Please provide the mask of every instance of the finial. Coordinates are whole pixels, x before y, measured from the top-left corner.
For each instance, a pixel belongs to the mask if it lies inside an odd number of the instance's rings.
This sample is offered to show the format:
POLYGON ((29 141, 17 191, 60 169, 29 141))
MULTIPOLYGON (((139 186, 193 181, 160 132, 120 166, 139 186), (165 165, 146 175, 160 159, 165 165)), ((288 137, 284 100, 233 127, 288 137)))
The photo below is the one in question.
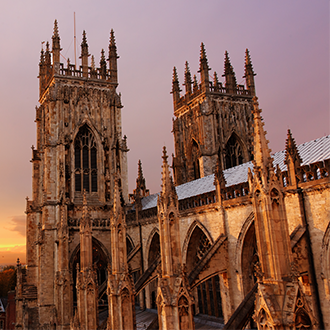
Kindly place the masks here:
POLYGON ((233 73, 233 70, 232 65, 231 65, 229 56, 228 51, 225 51, 225 55, 224 68, 224 72, 223 77, 225 77, 225 76, 233 73))
POLYGON ((54 27, 53 38, 59 38, 59 34, 58 25, 57 19, 55 19, 54 23, 54 27))
POLYGON ((166 146, 163 146, 163 154, 162 158, 163 160, 163 164, 165 164, 166 163, 167 165, 167 160, 168 158, 167 153, 166 146))
POLYGON ((249 51, 250 50, 246 49, 245 56, 245 70, 243 78, 245 78, 249 75, 255 76, 256 74, 254 73, 252 64, 250 56, 249 51))
POLYGON ((180 94, 181 90, 180 90, 178 77, 176 67, 174 67, 173 70, 172 85, 172 89, 171 94, 173 94, 173 100, 174 102, 178 102, 180 99, 180 94))
MULTIPOLYGON (((112 28, 110 34, 109 51, 109 62, 112 59, 117 59, 120 57, 118 56, 117 55, 117 49, 115 39, 114 31, 112 28)), ((111 61, 110 64, 111 66, 111 61)))
POLYGON ((200 67, 198 72, 200 73, 201 86, 201 90, 204 92, 208 92, 210 88, 209 78, 209 74, 208 72, 210 69, 208 65, 208 63, 206 55, 205 48, 203 43, 201 43, 200 58, 200 67))
POLYGON ((198 84, 196 75, 194 75, 193 78, 193 90, 194 92, 198 90, 198 84))
POLYGON ((213 83, 214 87, 214 91, 217 91, 215 92, 219 91, 219 82, 217 74, 217 72, 214 72, 213 83))
POLYGON ((40 56, 40 60, 39 65, 42 65, 40 66, 44 65, 45 60, 44 51, 45 50, 41 49, 40 56))
POLYGON ((207 71, 211 70, 208 66, 208 62, 205 49, 204 43, 202 41, 201 45, 200 54, 200 67, 199 72, 204 71, 202 70, 207 71))
POLYGON ((176 67, 174 65, 173 71, 173 75, 172 82, 174 83, 175 82, 179 82, 178 78, 177 71, 176 67))
POLYGON ((255 95, 253 98, 253 107, 252 114, 253 112, 254 140, 254 152, 253 150, 254 158, 254 162, 255 166, 267 169, 270 169, 272 166, 272 159, 270 155, 271 151, 268 146, 269 141, 266 138, 266 132, 263 128, 264 124, 262 121, 261 113, 262 111, 259 107, 258 99, 255 95))
POLYGON ((52 38, 52 48, 54 69, 54 73, 58 73, 59 72, 60 54, 61 49, 60 46, 60 39, 58 31, 58 26, 57 21, 55 18, 54 26, 54 30, 52 38))
POLYGON ((219 157, 217 160, 214 178, 214 185, 219 184, 220 188, 225 188, 226 183, 226 179, 225 179, 221 164, 219 157))
POLYGON ((104 49, 102 49, 101 52, 100 67, 101 71, 101 75, 102 79, 106 79, 107 71, 105 56, 104 53, 105 55, 104 49))
POLYGON ((111 28, 110 37, 110 47, 116 47, 114 32, 113 28, 112 30, 111 28))
POLYGON ((287 136, 285 154, 285 164, 288 164, 288 158, 291 157, 296 166, 300 166, 300 165, 302 162, 302 160, 299 154, 296 144, 295 139, 294 139, 290 130, 291 129, 288 129, 287 136))
POLYGON ((246 82, 246 87, 249 92, 250 95, 255 96, 256 92, 255 88, 254 77, 256 75, 253 70, 252 64, 250 56, 249 51, 250 50, 246 49, 245 58, 245 69, 243 78, 245 78, 246 82))
POLYGON ((86 34, 85 30, 83 30, 83 37, 82 41, 81 46, 86 46, 87 45, 87 41, 86 34))
POLYGON ((186 94, 191 93, 191 83, 192 85, 191 75, 189 67, 189 64, 187 60, 185 63, 185 78, 184 83, 186 91, 186 94))
POLYGON ((94 55, 92 55, 91 58, 91 68, 94 72, 95 70, 95 62, 94 55))
POLYGON ((237 86, 236 77, 232 66, 230 62, 229 56, 227 51, 225 51, 224 73, 222 76, 225 77, 226 81, 225 85, 226 87, 226 92, 228 93, 235 94, 236 92, 237 86))
POLYGON ((201 44, 200 57, 201 60, 206 59, 207 59, 206 54, 204 43, 202 42, 201 44))
POLYGON ((139 160, 138 163, 138 180, 139 180, 143 179, 142 164, 141 160, 139 160))

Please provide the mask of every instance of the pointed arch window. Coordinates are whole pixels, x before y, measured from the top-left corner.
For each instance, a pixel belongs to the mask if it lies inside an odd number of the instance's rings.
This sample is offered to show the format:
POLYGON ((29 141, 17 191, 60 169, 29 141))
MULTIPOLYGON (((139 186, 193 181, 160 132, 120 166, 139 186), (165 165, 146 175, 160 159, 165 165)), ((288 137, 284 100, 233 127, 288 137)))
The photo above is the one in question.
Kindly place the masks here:
POLYGON ((195 140, 193 140, 192 149, 192 153, 193 171, 194 179, 199 179, 200 177, 200 173, 199 158, 199 148, 195 140))
POLYGON ((94 136, 86 124, 79 131, 76 137, 75 144, 75 152, 74 156, 75 160, 75 192, 81 192, 85 189, 86 193, 97 192, 97 153, 96 142, 94 136))
POLYGON ((238 140, 234 134, 233 134, 228 141, 226 145, 225 152, 226 153, 225 158, 226 168, 230 168, 238 165, 243 163, 243 154, 241 146, 238 140))

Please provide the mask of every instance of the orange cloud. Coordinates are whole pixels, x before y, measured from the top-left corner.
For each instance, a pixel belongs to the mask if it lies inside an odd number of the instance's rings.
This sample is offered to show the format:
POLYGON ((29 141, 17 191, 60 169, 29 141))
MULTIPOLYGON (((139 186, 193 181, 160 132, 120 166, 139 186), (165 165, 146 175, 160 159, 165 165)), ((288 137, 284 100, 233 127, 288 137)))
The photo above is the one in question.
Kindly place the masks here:
POLYGON ((26 235, 26 219, 25 215, 15 215, 17 216, 12 216, 9 223, 10 227, 5 227, 7 230, 16 232, 20 234, 21 236, 25 237, 26 235))

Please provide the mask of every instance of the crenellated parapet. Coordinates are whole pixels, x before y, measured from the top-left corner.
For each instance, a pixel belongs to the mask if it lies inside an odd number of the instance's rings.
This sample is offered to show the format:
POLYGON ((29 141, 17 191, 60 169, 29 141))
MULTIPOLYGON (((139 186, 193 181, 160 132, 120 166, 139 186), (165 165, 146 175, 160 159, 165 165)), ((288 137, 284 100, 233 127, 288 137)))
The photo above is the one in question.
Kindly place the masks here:
POLYGON ((50 50, 48 41, 46 44, 46 50, 41 50, 39 66, 40 99, 42 97, 47 88, 52 82, 53 79, 57 77, 64 77, 68 79, 72 78, 80 80, 93 80, 94 82, 98 81, 103 84, 110 85, 116 88, 118 84, 117 61, 118 57, 114 34, 113 30, 111 29, 109 47, 109 55, 106 60, 104 50, 101 50, 100 67, 95 67, 95 60, 93 55, 90 65, 88 59, 90 55, 88 51, 88 46, 86 33, 84 30, 83 33, 81 48, 81 53, 80 57, 81 61, 81 65, 73 64, 70 63, 70 59, 68 59, 66 64, 60 62, 61 51, 60 44, 60 40, 57 20, 55 20, 54 27, 54 32, 52 38, 52 49, 50 50), (106 64, 108 60, 109 65, 106 64))

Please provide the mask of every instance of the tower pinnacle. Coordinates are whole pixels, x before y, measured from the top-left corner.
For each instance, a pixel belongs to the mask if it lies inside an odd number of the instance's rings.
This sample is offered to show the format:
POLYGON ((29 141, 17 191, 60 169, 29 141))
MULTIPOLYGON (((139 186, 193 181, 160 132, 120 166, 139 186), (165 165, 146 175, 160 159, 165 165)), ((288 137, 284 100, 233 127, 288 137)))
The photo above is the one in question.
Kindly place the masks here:
POLYGON ((172 93, 173 95, 173 102, 175 103, 179 101, 180 99, 180 94, 181 90, 180 90, 178 77, 176 67, 174 67, 173 70, 172 87, 171 95, 172 93))
POLYGON ((255 88, 254 77, 256 74, 254 73, 252 64, 250 56, 249 51, 250 50, 246 49, 245 58, 245 69, 243 78, 247 79, 246 80, 246 84, 248 91, 249 89, 250 95, 255 95, 255 88))
POLYGON ((54 30, 52 38, 52 49, 53 57, 54 73, 58 73, 59 72, 60 54, 61 49, 60 46, 60 40, 58 28, 58 24, 56 19, 55 18, 54 25, 54 30))
POLYGON ((266 138, 266 132, 263 128, 264 124, 262 121, 261 112, 262 111, 259 107, 258 98, 254 96, 253 100, 253 104, 254 108, 252 112, 253 112, 254 127, 254 166, 262 169, 268 170, 272 165, 272 159, 270 155, 271 151, 268 147, 269 142, 266 138))
POLYGON ((211 70, 208 66, 208 62, 205 49, 203 42, 201 43, 200 58, 200 66, 199 70, 201 79, 201 85, 202 91, 209 91, 209 76, 208 71, 211 70))
POLYGON ((191 87, 192 83, 190 69, 189 70, 189 65, 188 61, 186 61, 185 66, 185 81, 184 79, 185 90, 186 94, 191 94, 191 87))
POLYGON ((227 51, 226 50, 225 55, 224 72, 223 77, 225 77, 225 81, 226 92, 231 94, 235 94, 236 92, 237 85, 236 78, 233 68, 230 62, 229 56, 227 51))
POLYGON ((108 62, 109 60, 110 79, 112 83, 118 84, 117 64, 117 60, 119 57, 117 54, 117 49, 115 39, 115 37, 113 29, 112 28, 110 34, 109 51, 109 55, 108 62))
POLYGON ((82 63, 83 77, 88 77, 88 58, 90 55, 88 52, 88 45, 87 41, 86 34, 85 30, 83 30, 83 37, 81 45, 81 57, 82 63))

